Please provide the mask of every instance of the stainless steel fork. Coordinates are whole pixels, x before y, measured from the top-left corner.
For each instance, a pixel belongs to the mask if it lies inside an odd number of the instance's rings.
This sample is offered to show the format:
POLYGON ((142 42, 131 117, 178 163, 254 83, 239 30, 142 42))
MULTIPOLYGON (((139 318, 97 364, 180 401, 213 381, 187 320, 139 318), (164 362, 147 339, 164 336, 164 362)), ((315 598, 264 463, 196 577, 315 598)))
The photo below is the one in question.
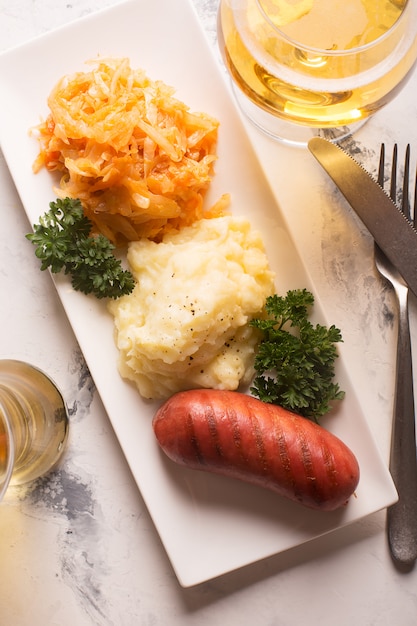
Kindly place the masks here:
MULTIPOLYGON (((389 547, 393 560, 398 563, 411 566, 417 558, 417 471, 416 436, 412 362, 408 307, 408 287, 400 275, 375 243, 375 262, 378 270, 392 286, 396 295, 399 311, 395 393, 390 460, 390 471, 397 489, 399 497, 399 501, 387 509, 387 530, 389 547)), ((407 145, 404 167, 401 209, 411 221, 410 203, 408 190, 409 181, 410 147, 407 145)), ((397 146, 394 145, 391 168, 390 196, 396 203, 397 197, 397 146)), ((382 144, 379 164, 378 183, 384 187, 385 148, 382 144)), ((413 220, 416 209, 417 179, 414 194, 413 220)))

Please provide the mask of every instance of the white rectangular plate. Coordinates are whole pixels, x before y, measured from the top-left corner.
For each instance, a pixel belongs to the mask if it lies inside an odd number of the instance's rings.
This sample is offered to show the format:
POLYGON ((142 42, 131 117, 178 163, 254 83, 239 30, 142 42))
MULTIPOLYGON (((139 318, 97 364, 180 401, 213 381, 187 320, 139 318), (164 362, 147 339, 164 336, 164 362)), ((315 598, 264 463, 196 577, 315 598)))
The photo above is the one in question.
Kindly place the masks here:
MULTIPOLYGON (((119 377, 117 366, 118 354, 113 341, 113 323, 104 303, 72 291, 66 277, 57 277, 56 287, 83 352, 121 446, 181 585, 191 586, 316 538, 387 506, 397 499, 391 478, 371 436, 343 363, 339 364, 337 377, 347 396, 337 413, 325 422, 326 426, 341 437, 357 455, 361 469, 361 478, 356 497, 342 510, 332 513, 310 511, 263 490, 226 479, 173 466, 161 454, 155 441, 151 423, 157 405, 142 400, 137 391, 119 377)), ((44 171, 34 176, 31 168, 38 149, 36 141, 29 137, 28 130, 48 114, 46 99, 52 87, 62 75, 85 69, 84 62, 97 56, 128 57, 135 68, 143 67, 152 79, 160 79, 176 88, 176 95, 195 111, 204 111, 220 119, 219 157, 208 203, 226 192, 231 192, 233 213, 247 215, 263 235, 271 265, 276 272, 280 292, 299 287, 312 288, 308 276, 285 225, 283 215, 255 156, 225 82, 190 4, 168 0, 132 0, 78 21, 0 56, 0 78, 2 86, 0 104, 0 143, 30 223, 36 223, 54 198, 50 175, 44 171)))

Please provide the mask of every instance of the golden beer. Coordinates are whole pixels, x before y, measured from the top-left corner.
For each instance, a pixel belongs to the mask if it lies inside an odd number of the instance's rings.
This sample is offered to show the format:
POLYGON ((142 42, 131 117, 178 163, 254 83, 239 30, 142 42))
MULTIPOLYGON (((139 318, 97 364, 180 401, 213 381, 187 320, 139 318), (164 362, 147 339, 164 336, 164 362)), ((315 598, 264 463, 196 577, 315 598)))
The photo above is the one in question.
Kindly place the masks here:
POLYGON ((219 11, 219 42, 225 62, 234 81, 239 101, 250 117, 261 109, 259 120, 267 120, 269 116, 306 127, 321 128, 336 128, 355 124, 377 111, 395 96, 409 76, 417 57, 417 0, 221 0, 219 11))
POLYGON ((43 372, 24 362, 13 360, 0 360, 0 500, 9 483, 18 484, 37 478, 53 468, 63 452, 68 434, 68 416, 62 396, 52 381, 43 372))

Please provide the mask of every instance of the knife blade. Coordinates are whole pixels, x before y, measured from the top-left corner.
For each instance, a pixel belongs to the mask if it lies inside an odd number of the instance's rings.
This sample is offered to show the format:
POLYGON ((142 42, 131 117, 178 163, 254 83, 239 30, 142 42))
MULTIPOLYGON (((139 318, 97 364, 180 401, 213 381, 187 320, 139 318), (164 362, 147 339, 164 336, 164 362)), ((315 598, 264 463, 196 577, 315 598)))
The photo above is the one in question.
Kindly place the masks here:
POLYGON ((372 176, 350 155, 340 147, 333 143, 320 137, 313 137, 308 144, 309 150, 329 175, 371 234, 378 245, 399 272, 412 291, 417 297, 417 232, 411 223, 372 176))

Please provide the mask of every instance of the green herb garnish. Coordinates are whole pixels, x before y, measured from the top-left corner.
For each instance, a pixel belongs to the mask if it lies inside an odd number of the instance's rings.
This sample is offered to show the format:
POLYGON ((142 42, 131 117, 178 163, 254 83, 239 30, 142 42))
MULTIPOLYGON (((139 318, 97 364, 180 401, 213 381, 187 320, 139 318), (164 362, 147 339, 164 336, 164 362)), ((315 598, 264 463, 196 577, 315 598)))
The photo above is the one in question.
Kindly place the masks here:
POLYGON ((305 417, 315 420, 330 410, 330 401, 341 400, 345 394, 334 381, 334 364, 337 354, 335 343, 342 341, 341 331, 334 326, 328 328, 318 324, 314 327, 308 319, 308 312, 314 301, 313 295, 305 289, 289 291, 285 297, 274 295, 267 298, 265 319, 253 319, 250 324, 264 333, 255 358, 256 375, 251 388, 253 395, 266 402, 280 405, 305 417))
POLYGON ((50 203, 50 210, 41 217, 38 224, 34 225, 34 232, 25 236, 36 246, 36 255, 41 261, 41 271, 50 268, 52 273, 58 273, 62 271, 71 276, 73 288, 86 294, 93 294, 99 299, 108 297, 114 299, 131 292, 135 284, 135 280, 130 272, 122 268, 120 260, 115 257, 113 253, 115 247, 104 235, 90 236, 93 224, 85 215, 80 201, 76 199, 64 198, 50 203))

